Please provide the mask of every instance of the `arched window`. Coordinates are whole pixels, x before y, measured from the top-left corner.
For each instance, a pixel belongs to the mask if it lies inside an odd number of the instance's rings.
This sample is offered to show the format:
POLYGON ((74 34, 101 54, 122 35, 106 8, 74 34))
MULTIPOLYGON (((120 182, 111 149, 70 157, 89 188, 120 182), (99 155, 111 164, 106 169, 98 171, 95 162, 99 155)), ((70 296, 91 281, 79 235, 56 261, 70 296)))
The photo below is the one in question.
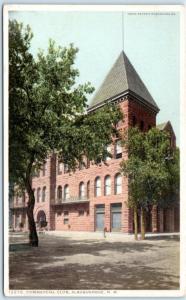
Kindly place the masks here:
POLYGON ((60 186, 58 186, 57 191, 57 200, 61 201, 62 199, 62 187, 60 186))
POLYGON ((89 200, 90 196, 90 181, 88 181, 87 184, 87 197, 89 200))
POLYGON ((42 202, 45 202, 46 198, 46 187, 43 187, 42 194, 42 202))
POLYGON ((111 178, 108 174, 105 178, 104 185, 104 194, 106 195, 110 195, 111 193, 111 178))
POLYGON ((40 202, 41 198, 41 189, 39 187, 37 190, 37 202, 40 202))
POLYGON ((95 194, 96 198, 97 196, 101 196, 101 181, 100 177, 96 177, 95 182, 95 194))
POLYGON ((67 185, 65 185, 64 190, 64 198, 65 200, 69 199, 69 186, 67 185))
POLYGON ((121 194, 122 192, 122 178, 121 174, 117 174, 115 177, 115 194, 121 194))
POLYGON ((81 198, 85 196, 85 187, 83 182, 82 181, 79 185, 79 197, 81 198))

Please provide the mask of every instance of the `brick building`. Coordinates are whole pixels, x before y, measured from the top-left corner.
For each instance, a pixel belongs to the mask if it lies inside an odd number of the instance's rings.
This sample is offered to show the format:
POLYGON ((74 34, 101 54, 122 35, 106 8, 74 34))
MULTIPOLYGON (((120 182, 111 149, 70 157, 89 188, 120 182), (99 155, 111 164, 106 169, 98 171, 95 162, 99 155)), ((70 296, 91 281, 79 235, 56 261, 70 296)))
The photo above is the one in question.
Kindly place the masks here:
MULTIPOLYGON (((74 173, 68 171, 68 166, 59 161, 55 154, 51 154, 43 168, 33 179, 32 184, 35 194, 36 204, 35 202, 34 216, 38 227, 44 226, 47 230, 98 231, 103 231, 105 227, 107 231, 118 231, 126 233, 133 233, 133 215, 131 209, 127 208, 128 192, 126 179, 119 173, 120 163, 125 155, 120 144, 120 140, 115 140, 112 145, 109 145, 108 151, 112 153, 113 158, 107 157, 104 163, 96 164, 92 162, 85 161, 85 164, 81 164, 78 170, 74 173)), ((124 120, 118 123, 118 129, 122 129, 137 125, 143 130, 147 130, 156 125, 156 116, 159 111, 159 108, 127 57, 123 51, 122 51, 95 95, 89 108, 88 113, 100 108, 107 102, 113 102, 120 107, 124 114, 124 120)), ((172 231, 179 231, 179 208, 175 207, 165 210, 154 207, 146 216, 147 231, 157 232, 172 231)), ((25 230, 29 227, 26 215, 26 209, 27 195, 14 197, 13 212, 13 227, 16 231, 21 227, 25 230)), ((171 133, 172 145, 175 145, 176 141, 175 135, 170 122, 158 125, 159 130, 167 130, 171 133)))

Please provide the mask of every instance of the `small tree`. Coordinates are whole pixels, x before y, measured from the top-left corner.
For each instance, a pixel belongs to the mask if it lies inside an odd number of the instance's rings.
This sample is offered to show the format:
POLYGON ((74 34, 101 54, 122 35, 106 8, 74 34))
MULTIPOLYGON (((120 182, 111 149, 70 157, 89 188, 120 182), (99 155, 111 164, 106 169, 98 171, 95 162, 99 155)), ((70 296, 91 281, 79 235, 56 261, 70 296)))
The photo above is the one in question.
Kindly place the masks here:
POLYGON ((165 204, 170 207, 175 197, 170 197, 170 194, 178 195, 179 187, 179 165, 178 150, 175 148, 171 148, 170 143, 170 138, 167 132, 153 128, 147 132, 142 132, 137 128, 130 128, 124 143, 129 154, 128 160, 122 161, 121 168, 124 175, 128 177, 129 191, 129 206, 133 208, 134 212, 134 217, 135 237, 137 240, 137 209, 140 208, 141 212, 141 235, 143 240, 145 237, 145 212, 149 205, 151 206, 156 205, 163 206, 165 204))
POLYGON ((121 119, 122 115, 118 108, 112 105, 105 106, 100 110, 90 114, 86 114, 87 102, 87 94, 92 93, 93 89, 89 83, 82 85, 77 85, 75 82, 79 72, 74 66, 75 59, 78 49, 71 45, 68 48, 64 47, 57 47, 53 41, 50 41, 47 53, 40 51, 36 60, 29 51, 31 40, 33 35, 29 26, 25 28, 15 20, 9 22, 9 139, 9 171, 11 182, 21 187, 27 191, 29 199, 27 205, 27 212, 29 227, 29 237, 31 246, 38 246, 38 238, 33 213, 35 202, 34 193, 32 187, 32 178, 34 171, 40 169, 43 164, 46 160, 49 154, 56 152, 64 163, 68 163, 69 169, 75 170, 79 162, 82 162, 84 156, 91 160, 105 157, 106 152, 105 145, 111 143, 112 136, 116 133, 115 124, 121 119))

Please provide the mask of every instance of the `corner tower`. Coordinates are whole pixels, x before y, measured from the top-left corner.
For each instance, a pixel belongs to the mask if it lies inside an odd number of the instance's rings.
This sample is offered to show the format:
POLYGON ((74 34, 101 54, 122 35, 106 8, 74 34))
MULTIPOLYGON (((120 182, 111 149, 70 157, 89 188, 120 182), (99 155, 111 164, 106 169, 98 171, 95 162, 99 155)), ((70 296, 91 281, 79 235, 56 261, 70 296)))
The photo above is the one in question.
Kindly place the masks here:
POLYGON ((88 109, 88 113, 95 110, 110 102, 119 103, 120 107, 124 114, 125 118, 124 127, 132 126, 138 124, 142 130, 146 130, 151 127, 156 125, 156 116, 159 111, 159 109, 156 103, 145 85, 138 74, 130 61, 123 50, 111 68, 97 92, 93 98, 90 106, 88 109))

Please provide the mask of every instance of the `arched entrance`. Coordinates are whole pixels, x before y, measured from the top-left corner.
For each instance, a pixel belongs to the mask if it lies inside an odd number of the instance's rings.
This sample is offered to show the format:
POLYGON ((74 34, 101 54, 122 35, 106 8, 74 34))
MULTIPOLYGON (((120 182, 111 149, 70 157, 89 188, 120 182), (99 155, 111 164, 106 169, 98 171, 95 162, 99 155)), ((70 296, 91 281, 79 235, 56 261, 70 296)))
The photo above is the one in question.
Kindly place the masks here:
POLYGON ((37 222, 40 228, 41 227, 46 227, 47 226, 46 215, 44 211, 42 210, 40 210, 37 215, 37 222))

